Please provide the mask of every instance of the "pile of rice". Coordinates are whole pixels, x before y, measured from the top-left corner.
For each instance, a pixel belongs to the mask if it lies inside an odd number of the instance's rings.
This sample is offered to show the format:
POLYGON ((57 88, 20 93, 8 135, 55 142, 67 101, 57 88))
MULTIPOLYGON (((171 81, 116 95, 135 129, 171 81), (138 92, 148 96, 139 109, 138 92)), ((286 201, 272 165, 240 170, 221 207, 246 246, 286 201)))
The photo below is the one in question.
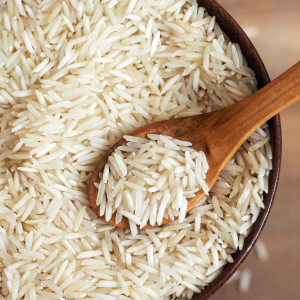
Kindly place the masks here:
POLYGON ((113 216, 115 224, 119 224, 123 218, 128 218, 131 234, 135 237, 138 232, 137 224, 142 230, 148 222, 152 226, 163 224, 163 219, 170 220, 178 219, 178 223, 183 223, 187 212, 189 198, 193 198, 201 188, 207 196, 209 189, 205 181, 207 172, 209 168, 205 153, 202 151, 198 152, 191 147, 192 143, 176 139, 166 135, 148 134, 146 139, 127 135, 123 137, 128 141, 125 146, 118 147, 108 159, 103 171, 99 173, 100 183, 93 182, 98 190, 96 201, 97 208, 100 216, 104 216, 107 223, 113 216))
POLYGON ((221 273, 224 265, 233 261, 231 254, 243 248, 244 241, 263 206, 263 192, 268 192, 268 178, 272 165, 272 152, 269 142, 270 137, 267 123, 258 129, 234 155, 204 202, 192 210, 183 223, 172 222, 160 228, 141 230, 134 238, 130 231, 116 228, 101 220, 89 207, 87 188, 90 177, 96 163, 110 146, 134 129, 152 122, 210 112, 232 104, 255 92, 257 83, 253 71, 249 69, 238 44, 231 43, 212 17, 194 1, 178 0, 92 0, 83 1, 72 0, 0 0, 0 275, 0 298, 5 300, 92 299, 114 300, 187 299, 200 292, 221 273))

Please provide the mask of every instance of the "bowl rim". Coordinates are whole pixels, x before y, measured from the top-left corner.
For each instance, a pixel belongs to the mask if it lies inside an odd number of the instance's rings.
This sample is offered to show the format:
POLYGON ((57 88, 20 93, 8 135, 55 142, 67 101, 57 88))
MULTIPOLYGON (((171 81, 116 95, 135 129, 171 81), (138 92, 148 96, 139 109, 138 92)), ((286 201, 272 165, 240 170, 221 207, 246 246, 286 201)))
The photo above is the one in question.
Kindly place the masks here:
MULTIPOLYGON (((273 169, 270 173, 268 189, 268 194, 264 194, 264 200, 265 208, 260 213, 258 218, 254 224, 252 229, 245 241, 243 249, 236 252, 233 256, 234 262, 226 264, 221 274, 200 293, 194 296, 191 300, 206 300, 225 284, 229 279, 237 270, 247 256, 257 240, 265 224, 271 209, 275 196, 279 178, 281 164, 282 148, 282 137, 280 117, 279 114, 268 121, 271 137, 271 143, 273 155, 272 163, 273 169)), ((258 83, 258 88, 261 88, 270 82, 269 76, 263 62, 254 46, 244 31, 228 12, 219 4, 213 0, 198 0, 198 5, 204 7, 210 15, 216 16, 216 21, 228 37, 234 42, 238 43, 249 65, 255 72, 258 83)))

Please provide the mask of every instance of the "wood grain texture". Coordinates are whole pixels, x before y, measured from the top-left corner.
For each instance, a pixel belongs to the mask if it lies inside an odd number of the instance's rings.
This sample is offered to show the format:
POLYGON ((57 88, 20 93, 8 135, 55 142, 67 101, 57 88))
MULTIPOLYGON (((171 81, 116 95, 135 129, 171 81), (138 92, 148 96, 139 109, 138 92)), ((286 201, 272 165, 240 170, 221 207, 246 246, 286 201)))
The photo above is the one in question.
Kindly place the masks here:
MULTIPOLYGON (((300 276, 300 220, 299 216, 300 208, 299 194, 300 193, 300 102, 285 110, 280 114, 282 123, 283 147, 282 167, 278 189, 272 210, 261 236, 268 250, 269 258, 267 262, 259 262, 253 251, 241 266, 241 270, 246 268, 252 270, 252 276, 250 290, 245 294, 241 294, 237 289, 237 281, 228 283, 209 299, 214 300, 292 300, 299 299, 298 283, 300 276)), ((217 0, 221 5, 232 15, 245 31, 250 33, 251 40, 261 56, 272 79, 277 77, 299 60, 300 46, 300 37, 299 33, 300 23, 300 0, 287 0, 283 1, 275 0, 217 0)))
MULTIPOLYGON (((179 140, 191 142, 195 150, 205 152, 209 167, 205 180, 209 188, 213 187, 221 172, 237 150, 252 133, 259 127, 279 112, 293 104, 300 99, 300 62, 299 62, 275 80, 249 97, 232 105, 217 111, 197 116, 182 118, 178 118, 150 124, 137 129, 129 135, 142 138, 147 138, 147 134, 158 134, 167 135, 179 140)), ((89 188, 89 199, 93 210, 105 221, 105 216, 99 215, 99 206, 96 205, 97 194, 97 190, 94 185, 95 181, 99 182, 99 172, 103 172, 103 169, 109 157, 117 147, 125 145, 128 142, 122 138, 118 143, 108 150, 98 163, 90 181, 89 188)), ((202 199, 206 195, 201 189, 194 198, 189 199, 188 203, 187 212, 194 208, 202 199)), ((129 229, 130 227, 128 221, 125 217, 117 224, 115 222, 116 213, 114 213, 108 223, 117 227, 129 229)), ((167 219, 163 218, 162 225, 171 222, 170 218, 167 219)), ((158 224, 151 226, 148 221, 147 228, 156 227, 158 224)))

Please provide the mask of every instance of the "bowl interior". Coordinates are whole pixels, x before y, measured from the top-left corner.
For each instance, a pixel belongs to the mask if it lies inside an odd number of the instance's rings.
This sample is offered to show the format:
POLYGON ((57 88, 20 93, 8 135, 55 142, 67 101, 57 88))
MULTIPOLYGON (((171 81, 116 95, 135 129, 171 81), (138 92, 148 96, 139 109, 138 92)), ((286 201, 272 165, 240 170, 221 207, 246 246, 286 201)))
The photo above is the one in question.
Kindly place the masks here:
MULTIPOLYGON (((233 256, 234 262, 231 264, 227 264, 218 278, 213 281, 204 291, 199 294, 194 296, 192 300, 203 300, 207 299, 221 287, 234 273, 249 253, 249 252, 254 245, 262 230, 268 216, 275 197, 280 171, 282 146, 282 141, 280 119, 279 115, 277 115, 267 122, 270 127, 271 143, 273 154, 273 169, 270 173, 269 182, 269 193, 264 195, 265 210, 262 210, 249 235, 245 240, 244 247, 241 251, 237 251, 233 256)), ((211 15, 216 17, 216 21, 228 37, 234 42, 239 44, 244 55, 251 69, 255 72, 258 83, 258 88, 261 88, 270 82, 270 78, 260 57, 255 48, 245 33, 232 17, 217 3, 213 0, 198 0, 198 5, 206 8, 207 12, 211 15)))

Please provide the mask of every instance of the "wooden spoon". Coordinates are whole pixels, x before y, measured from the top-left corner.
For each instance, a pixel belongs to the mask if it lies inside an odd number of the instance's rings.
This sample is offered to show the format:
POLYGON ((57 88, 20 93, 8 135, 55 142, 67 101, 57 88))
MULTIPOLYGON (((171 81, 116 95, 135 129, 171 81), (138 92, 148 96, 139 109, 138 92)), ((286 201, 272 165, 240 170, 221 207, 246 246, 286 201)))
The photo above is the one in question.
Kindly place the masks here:
MULTIPOLYGON (((205 182, 211 189, 229 160, 250 135, 269 119, 287 107, 300 100, 300 61, 297 64, 266 86, 250 96, 232 105, 217 111, 192 117, 178 118, 150 124, 142 127, 130 133, 133 136, 145 138, 149 133, 167 135, 180 140, 191 142, 194 149, 205 151, 209 167, 205 182)), ((98 163, 90 179, 88 195, 92 208, 99 217, 99 206, 96 205, 97 189, 94 185, 94 182, 99 182, 99 172, 102 171, 109 157, 117 147, 125 145, 127 141, 123 138, 108 150, 98 163)), ((205 195, 201 189, 194 198, 188 199, 188 203, 187 212, 194 208, 205 195)), ((108 223, 117 227, 130 229, 128 220, 124 216, 120 223, 115 224, 115 212, 108 223)), ((143 228, 149 228, 158 226, 156 223, 153 227, 149 223, 143 228)), ((170 219, 163 219, 162 224, 172 221, 170 219)), ((105 221, 105 216, 100 217, 105 221)))

